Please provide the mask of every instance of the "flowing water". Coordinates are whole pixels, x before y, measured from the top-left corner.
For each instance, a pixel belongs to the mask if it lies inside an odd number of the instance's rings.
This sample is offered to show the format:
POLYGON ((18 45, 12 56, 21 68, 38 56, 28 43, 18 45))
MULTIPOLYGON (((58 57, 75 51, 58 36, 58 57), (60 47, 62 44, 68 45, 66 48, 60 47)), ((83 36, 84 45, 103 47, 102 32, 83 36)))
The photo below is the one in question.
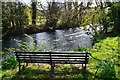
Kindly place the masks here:
POLYGON ((91 35, 87 35, 86 32, 87 31, 85 31, 80 28, 68 28, 70 29, 65 29, 52 31, 46 32, 36 33, 28 36, 30 36, 35 40, 31 40, 29 37, 23 36, 21 36, 9 37, 3 40, 2 45, 3 50, 4 52, 5 48, 19 48, 18 46, 18 42, 14 41, 14 39, 21 40, 27 42, 29 45, 33 43, 35 43, 37 44, 33 47, 39 48, 43 47, 39 44, 45 43, 45 51, 51 51, 49 50, 57 51, 55 50, 60 51, 68 51, 73 49, 77 49, 79 47, 77 46, 82 47, 92 47, 92 44, 91 35))

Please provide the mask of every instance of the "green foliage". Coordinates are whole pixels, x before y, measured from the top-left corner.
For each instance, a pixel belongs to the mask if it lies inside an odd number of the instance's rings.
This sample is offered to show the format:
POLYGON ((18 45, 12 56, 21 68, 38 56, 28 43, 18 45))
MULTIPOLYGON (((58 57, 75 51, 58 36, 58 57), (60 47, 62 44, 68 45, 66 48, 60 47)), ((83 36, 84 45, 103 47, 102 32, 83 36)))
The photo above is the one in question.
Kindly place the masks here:
POLYGON ((92 73, 93 71, 95 75, 94 76, 95 79, 99 79, 97 78, 102 79, 100 78, 105 79, 107 78, 112 79, 117 79, 116 77, 118 74, 118 69, 116 68, 118 60, 118 52, 117 54, 118 50, 118 37, 108 37, 104 39, 99 39, 99 42, 94 44, 93 50, 92 48, 90 52, 92 55, 90 58, 88 66, 90 66, 92 70, 91 71, 92 73))
POLYGON ((96 50, 104 52, 113 51, 118 52, 118 37, 114 37, 116 38, 112 37, 114 38, 109 37, 105 39, 100 41, 100 42, 95 44, 94 47, 94 49, 98 49, 96 50))
MULTIPOLYGON (((3 80, 50 80, 48 79, 53 80, 84 80, 84 75, 83 77, 81 73, 77 73, 73 74, 74 73, 66 74, 60 74, 54 75, 52 78, 49 73, 49 72, 50 71, 45 69, 41 66, 32 66, 25 69, 25 70, 21 72, 23 74, 19 75, 16 70, 17 69, 9 70, 4 70, 2 76, 3 74, 2 79, 3 80), (41 74, 42 71, 43 74, 41 74)), ((91 80, 90 78, 89 80, 91 80)))
POLYGON ((85 26, 83 25, 96 24, 100 24, 98 23, 102 22, 102 18, 103 18, 107 17, 104 15, 106 15, 105 10, 101 10, 98 6, 95 10, 95 7, 94 9, 90 9, 83 19, 83 21, 82 25, 85 26))
POLYGON ((83 19, 83 23, 81 25, 83 26, 90 25, 90 28, 87 29, 90 29, 91 27, 92 31, 96 34, 95 35, 99 32, 103 33, 107 33, 108 32, 108 28, 111 27, 111 23, 113 22, 110 22, 110 17, 108 15, 108 8, 106 7, 103 8, 105 9, 101 9, 100 7, 94 7, 96 8, 92 8, 88 11, 83 19))
POLYGON ((113 30, 115 32, 119 32, 120 28, 120 23, 119 25, 120 21, 120 6, 119 2, 114 4, 110 7, 109 11, 109 15, 111 22, 113 22, 114 27, 113 30))
POLYGON ((58 70, 68 71, 72 71, 75 67, 73 66, 63 65, 59 67, 58 66, 58 70))
POLYGON ((25 26, 29 24, 29 15, 28 14, 29 10, 27 6, 20 2, 3 2, 2 5, 2 21, 3 33, 6 33, 6 31, 8 35, 9 33, 12 34, 16 33, 16 35, 19 31, 19 33, 23 33, 25 28, 27 27, 25 26))
POLYGON ((89 51, 90 48, 86 47, 82 47, 78 46, 78 49, 74 50, 75 51, 82 51, 80 52, 85 51, 85 52, 89 51))
POLYGON ((108 79, 107 78, 111 79, 115 79, 116 77, 115 65, 115 61, 106 60, 102 60, 99 64, 100 65, 96 66, 96 68, 97 70, 95 75, 102 79, 102 78, 106 79, 104 78, 108 79))
POLYGON ((94 34, 91 39, 93 40, 92 44, 93 42, 93 46, 94 44, 99 42, 100 38, 99 34, 94 34))
POLYGON ((117 18, 118 20, 120 18, 119 14, 120 8, 120 4, 118 3, 116 3, 112 5, 109 10, 112 20, 113 19, 117 18))
MULTIPOLYGON (((30 39, 31 43, 26 42, 21 40, 13 39, 18 43, 18 47, 20 48, 7 48, 5 49, 11 52, 20 51, 45 51, 43 50, 47 47, 45 47, 45 43, 43 43, 39 42, 38 44, 34 42, 36 41, 30 36, 26 34, 24 34, 26 37, 30 39), (42 47, 38 48, 37 48, 37 45, 42 47)), ((42 41, 44 39, 39 40, 42 41)))
POLYGON ((2 57, 2 69, 15 69, 17 67, 18 63, 16 59, 15 55, 8 54, 2 57))
POLYGON ((35 42, 34 44, 34 39, 30 36, 26 34, 24 35, 27 36, 32 42, 33 40, 33 43, 29 44, 28 42, 25 42, 21 40, 18 40, 14 39, 18 44, 19 48, 7 48, 5 49, 9 51, 7 52, 3 52, 1 53, 5 56, 2 58, 2 68, 5 69, 12 69, 16 68, 18 64, 15 56, 13 53, 13 52, 18 51, 43 51, 45 48, 44 43, 39 43, 40 46, 41 44, 41 48, 36 48, 36 44, 37 45, 35 42))

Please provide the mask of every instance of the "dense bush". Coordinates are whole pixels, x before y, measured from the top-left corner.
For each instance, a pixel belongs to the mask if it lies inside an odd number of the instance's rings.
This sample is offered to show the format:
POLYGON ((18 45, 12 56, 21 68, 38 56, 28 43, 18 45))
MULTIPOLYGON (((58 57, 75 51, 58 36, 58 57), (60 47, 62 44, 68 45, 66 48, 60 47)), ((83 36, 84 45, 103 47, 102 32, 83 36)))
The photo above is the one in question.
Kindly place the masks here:
POLYGON ((96 74, 98 78, 111 79, 115 79, 116 77, 115 63, 114 61, 106 60, 102 60, 96 68, 97 68, 97 70, 95 76, 96 74))
POLYGON ((15 57, 15 55, 10 54, 6 54, 8 55, 3 56, 2 61, 2 69, 13 69, 17 67, 18 63, 15 57))
POLYGON ((109 16, 112 23, 113 21, 113 26, 114 26, 113 30, 115 33, 120 31, 120 23, 119 25, 120 21, 120 3, 119 2, 114 4, 110 7, 109 12, 109 16))

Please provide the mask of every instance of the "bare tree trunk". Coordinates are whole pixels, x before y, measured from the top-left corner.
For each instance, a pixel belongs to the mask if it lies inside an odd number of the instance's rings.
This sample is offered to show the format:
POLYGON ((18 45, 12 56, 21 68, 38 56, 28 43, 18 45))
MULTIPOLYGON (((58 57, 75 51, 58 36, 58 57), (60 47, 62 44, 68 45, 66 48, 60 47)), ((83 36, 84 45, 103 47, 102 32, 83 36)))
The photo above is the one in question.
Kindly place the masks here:
POLYGON ((65 11, 67 10, 66 1, 67 0, 63 0, 65 1, 64 5, 65 11))
POLYGON ((37 11, 36 4, 38 3, 34 1, 34 2, 31 0, 32 2, 31 7, 32 5, 32 24, 36 24, 36 12, 37 11))
POLYGON ((58 18, 58 13, 57 15, 58 11, 57 2, 53 2, 55 1, 48 3, 49 7, 48 9, 48 13, 49 17, 48 15, 47 18, 46 26, 49 27, 55 28, 57 24, 58 18))
POLYGON ((71 10, 72 8, 72 2, 67 2, 68 6, 67 4, 68 8, 68 10, 71 10))

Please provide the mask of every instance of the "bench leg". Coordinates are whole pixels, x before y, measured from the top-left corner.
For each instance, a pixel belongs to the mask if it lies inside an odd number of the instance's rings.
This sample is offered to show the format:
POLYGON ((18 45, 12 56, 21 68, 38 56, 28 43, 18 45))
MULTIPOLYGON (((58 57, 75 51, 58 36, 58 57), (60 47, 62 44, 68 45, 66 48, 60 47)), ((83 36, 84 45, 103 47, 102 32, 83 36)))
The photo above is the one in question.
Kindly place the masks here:
POLYGON ((82 69, 84 67, 82 63, 82 69))
POLYGON ((50 75, 54 74, 54 70, 55 64, 53 63, 51 63, 51 66, 50 75))
POLYGON ((29 66, 28 65, 28 64, 27 62, 25 67, 29 66))
POLYGON ((28 65, 28 63, 24 63, 26 64, 22 65, 22 70, 25 70, 28 65))
POLYGON ((84 64, 83 70, 84 68, 83 75, 84 76, 86 77, 86 64, 84 64))
POLYGON ((84 69, 86 72, 86 65, 85 63, 84 69))
POLYGON ((19 68, 18 72, 20 75, 21 72, 20 67, 21 69, 21 65, 19 61, 19 68))

